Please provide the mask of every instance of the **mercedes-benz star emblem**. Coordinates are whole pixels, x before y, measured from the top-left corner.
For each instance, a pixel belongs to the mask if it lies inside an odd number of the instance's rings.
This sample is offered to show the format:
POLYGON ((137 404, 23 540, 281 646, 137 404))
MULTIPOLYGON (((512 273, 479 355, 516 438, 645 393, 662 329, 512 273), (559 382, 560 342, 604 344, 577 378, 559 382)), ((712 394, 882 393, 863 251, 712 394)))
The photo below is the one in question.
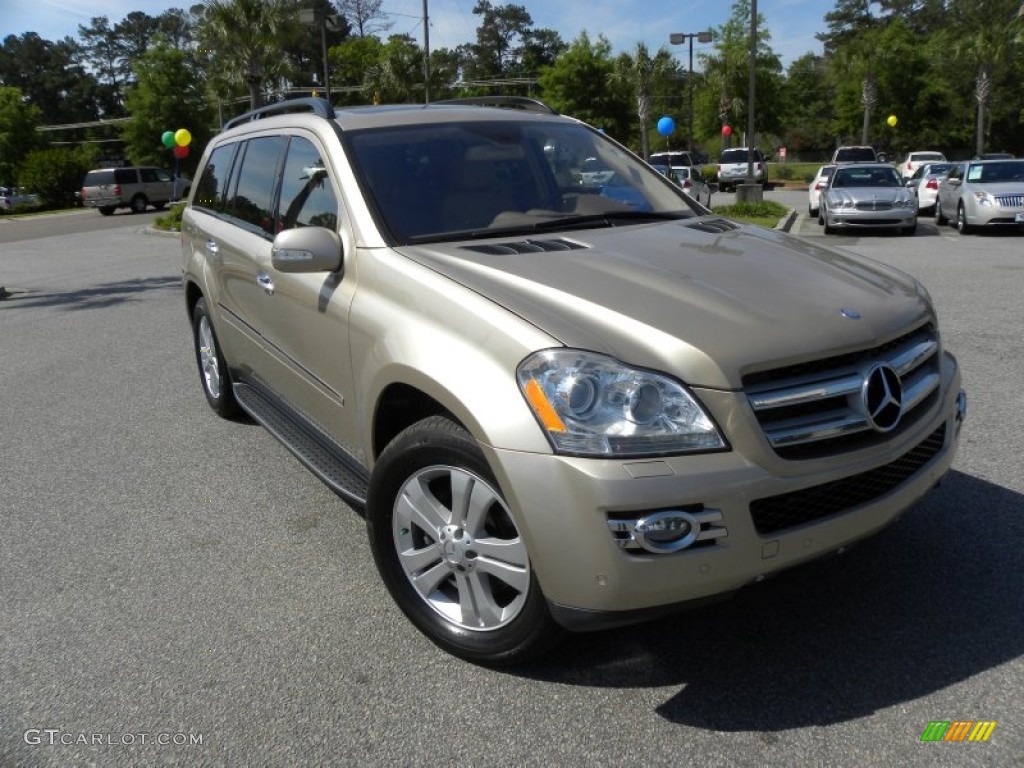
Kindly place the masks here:
POLYGON ((902 406, 903 392, 899 376, 893 368, 886 364, 877 364, 866 374, 862 390, 862 399, 868 421, 875 430, 884 433, 893 430, 898 424, 902 415, 902 406))

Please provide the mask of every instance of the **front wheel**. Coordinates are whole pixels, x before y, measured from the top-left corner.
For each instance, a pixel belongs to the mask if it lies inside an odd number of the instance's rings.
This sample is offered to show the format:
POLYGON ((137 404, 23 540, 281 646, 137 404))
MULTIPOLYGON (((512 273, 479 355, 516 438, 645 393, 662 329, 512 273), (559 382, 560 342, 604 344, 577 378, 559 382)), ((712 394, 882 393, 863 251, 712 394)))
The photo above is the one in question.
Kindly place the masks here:
POLYGON ((115 211, 115 207, 103 206, 98 209, 101 215, 108 216, 112 215, 115 211))
POLYGON ((964 205, 961 201, 958 205, 957 211, 956 226, 959 233, 963 235, 969 234, 974 229, 968 224, 964 205))
POLYGON ((134 213, 142 213, 146 211, 147 205, 147 198, 143 195, 139 194, 131 199, 130 204, 131 211, 134 213))
POLYGON ((934 220, 936 225, 939 226, 945 225, 947 221, 946 217, 943 215, 941 206, 940 202, 937 197, 934 209, 934 220))
POLYGON ((480 449, 466 430, 445 417, 433 416, 405 429, 382 453, 371 478, 367 502, 367 520, 369 540, 380 575, 399 608, 435 644, 458 657, 480 664, 499 665, 523 662, 550 648, 562 633, 551 617, 531 566, 526 546, 480 449))

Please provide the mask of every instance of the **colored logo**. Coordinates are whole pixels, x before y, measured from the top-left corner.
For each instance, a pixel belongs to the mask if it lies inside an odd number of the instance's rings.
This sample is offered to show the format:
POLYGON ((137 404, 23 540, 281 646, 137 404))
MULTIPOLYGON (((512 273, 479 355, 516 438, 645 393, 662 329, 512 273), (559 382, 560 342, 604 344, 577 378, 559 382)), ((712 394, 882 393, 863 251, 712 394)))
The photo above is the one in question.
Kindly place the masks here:
POLYGON ((997 721, 931 721, 925 729, 921 736, 921 742, 954 741, 958 742, 967 741, 975 741, 979 742, 988 740, 997 724, 997 721))

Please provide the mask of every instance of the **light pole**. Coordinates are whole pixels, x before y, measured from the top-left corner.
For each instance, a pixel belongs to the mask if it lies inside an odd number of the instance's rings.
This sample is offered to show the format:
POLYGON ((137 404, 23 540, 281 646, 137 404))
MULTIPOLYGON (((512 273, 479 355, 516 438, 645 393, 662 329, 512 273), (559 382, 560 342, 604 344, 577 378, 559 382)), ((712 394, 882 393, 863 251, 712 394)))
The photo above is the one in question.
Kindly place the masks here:
POLYGON ((689 61, 688 84, 689 98, 688 121, 688 148, 692 163, 693 143, 693 39, 695 38, 702 43, 710 43, 713 38, 712 32, 709 30, 697 33, 670 33, 670 44, 678 45, 688 41, 689 45, 689 61))
POLYGON ((327 29, 335 33, 342 28, 343 21, 339 16, 328 14, 324 9, 300 9, 299 14, 300 22, 307 25, 317 25, 320 29, 325 96, 329 102, 331 98, 326 38, 327 29))

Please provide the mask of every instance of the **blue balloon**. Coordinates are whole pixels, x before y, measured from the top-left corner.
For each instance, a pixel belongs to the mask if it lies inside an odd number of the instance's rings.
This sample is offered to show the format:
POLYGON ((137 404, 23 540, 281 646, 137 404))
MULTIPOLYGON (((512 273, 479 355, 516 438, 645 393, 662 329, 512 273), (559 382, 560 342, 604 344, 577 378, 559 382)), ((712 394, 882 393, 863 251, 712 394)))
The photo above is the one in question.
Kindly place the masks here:
POLYGON ((658 120, 657 127, 658 133, 662 136, 667 137, 673 133, 675 126, 673 119, 668 116, 663 116, 658 120))

